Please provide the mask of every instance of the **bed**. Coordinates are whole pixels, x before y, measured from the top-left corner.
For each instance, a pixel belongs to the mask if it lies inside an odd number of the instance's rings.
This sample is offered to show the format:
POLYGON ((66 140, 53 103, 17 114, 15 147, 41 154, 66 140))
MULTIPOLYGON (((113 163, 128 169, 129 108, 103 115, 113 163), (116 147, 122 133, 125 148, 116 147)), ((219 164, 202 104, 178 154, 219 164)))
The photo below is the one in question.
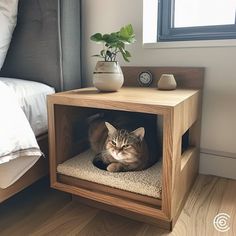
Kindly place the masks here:
MULTIPOLYGON (((12 36, 9 48, 0 72, 0 87, 6 86, 15 97, 27 120, 40 148, 40 157, 36 158, 27 158, 23 157, 6 161, 0 164, 0 203, 33 183, 44 176, 48 174, 48 145, 47 126, 46 99, 47 95, 52 93, 81 87, 80 48, 80 1, 76 0, 19 0, 18 6, 17 23, 12 36), (7 185, 1 184, 4 179, 9 183, 7 185)), ((14 127, 15 122, 13 119, 10 124, 14 127)), ((9 0, 10 3, 18 0, 9 0)), ((18 121, 19 115, 15 115, 18 121)), ((11 104, 10 108, 15 105, 11 104)))

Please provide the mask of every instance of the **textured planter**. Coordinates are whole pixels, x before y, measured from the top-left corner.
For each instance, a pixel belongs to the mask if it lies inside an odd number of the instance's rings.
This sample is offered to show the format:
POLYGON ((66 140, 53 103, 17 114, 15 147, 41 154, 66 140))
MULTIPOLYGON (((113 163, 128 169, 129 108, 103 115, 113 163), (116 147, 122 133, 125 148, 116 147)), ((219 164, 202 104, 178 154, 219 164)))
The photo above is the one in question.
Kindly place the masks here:
POLYGON ((173 74, 162 74, 159 80, 157 85, 158 87, 158 89, 163 90, 172 90, 176 89, 177 85, 176 81, 173 74))
POLYGON ((121 69, 118 62, 112 62, 98 61, 95 68, 93 75, 93 83, 96 88, 101 91, 105 91, 110 92, 119 90, 122 86, 124 82, 124 77, 121 69))

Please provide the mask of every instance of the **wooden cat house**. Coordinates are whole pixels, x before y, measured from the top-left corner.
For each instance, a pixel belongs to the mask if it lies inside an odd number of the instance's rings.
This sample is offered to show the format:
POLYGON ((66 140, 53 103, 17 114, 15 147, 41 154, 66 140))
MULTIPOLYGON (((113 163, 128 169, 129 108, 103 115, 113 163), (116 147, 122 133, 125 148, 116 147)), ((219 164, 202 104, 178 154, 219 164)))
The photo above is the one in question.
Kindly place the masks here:
POLYGON ((123 67, 125 82, 124 86, 116 93, 100 93, 94 88, 88 88, 59 93, 48 97, 50 160, 51 187, 76 195, 81 202, 139 220, 153 223, 170 230, 175 224, 198 173, 200 131, 201 117, 201 106, 204 69, 200 68, 170 67, 123 67), (161 128, 162 159, 154 165, 146 170, 142 171, 119 173, 111 173, 97 168, 92 164, 93 155, 88 145, 86 120, 90 116, 102 110, 129 112, 139 112, 145 114, 152 114, 158 121, 155 128, 161 128), (161 91, 156 88, 157 81, 164 72, 174 74, 178 85, 177 89, 172 91, 161 91), (146 88, 140 87, 137 81, 139 73, 147 70, 153 74, 154 80, 150 87, 146 88), (187 136, 187 146, 183 149, 183 143, 187 136))

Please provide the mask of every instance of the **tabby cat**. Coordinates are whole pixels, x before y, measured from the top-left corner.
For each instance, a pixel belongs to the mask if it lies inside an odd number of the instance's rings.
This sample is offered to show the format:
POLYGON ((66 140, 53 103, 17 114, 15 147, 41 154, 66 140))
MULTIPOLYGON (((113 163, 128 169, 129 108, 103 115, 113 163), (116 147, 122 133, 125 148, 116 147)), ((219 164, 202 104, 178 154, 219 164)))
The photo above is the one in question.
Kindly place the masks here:
MULTIPOLYGON (((128 131, 127 129, 119 128, 115 128, 111 123, 107 122, 102 118, 98 118, 91 122, 89 128, 89 137, 90 145, 92 149, 96 154, 95 158, 93 162, 95 166, 99 167, 100 169, 104 169, 110 172, 134 171, 143 170, 147 168, 152 164, 153 164, 149 154, 149 150, 145 138, 145 127, 139 127, 132 131, 128 131)), ((125 120, 122 118, 117 122, 117 117, 114 123, 122 123, 120 120, 125 120)), ((130 125, 126 118, 126 124, 130 125)))

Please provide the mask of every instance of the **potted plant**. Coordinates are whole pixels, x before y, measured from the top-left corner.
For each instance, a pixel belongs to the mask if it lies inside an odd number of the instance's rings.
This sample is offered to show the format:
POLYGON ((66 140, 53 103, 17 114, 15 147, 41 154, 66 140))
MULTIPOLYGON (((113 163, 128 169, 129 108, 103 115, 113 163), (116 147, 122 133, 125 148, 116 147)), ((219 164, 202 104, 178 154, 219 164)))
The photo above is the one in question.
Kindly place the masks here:
POLYGON ((128 62, 131 55, 125 48, 125 44, 130 44, 135 42, 135 36, 132 25, 130 24, 123 27, 117 32, 113 32, 109 34, 102 35, 101 33, 96 33, 90 37, 92 41, 103 44, 103 49, 99 52, 101 53, 93 56, 103 59, 103 61, 98 61, 95 68, 93 75, 93 83, 96 88, 101 91, 117 91, 123 85, 124 79, 122 71, 116 59, 118 54, 120 53, 125 61, 128 62))

